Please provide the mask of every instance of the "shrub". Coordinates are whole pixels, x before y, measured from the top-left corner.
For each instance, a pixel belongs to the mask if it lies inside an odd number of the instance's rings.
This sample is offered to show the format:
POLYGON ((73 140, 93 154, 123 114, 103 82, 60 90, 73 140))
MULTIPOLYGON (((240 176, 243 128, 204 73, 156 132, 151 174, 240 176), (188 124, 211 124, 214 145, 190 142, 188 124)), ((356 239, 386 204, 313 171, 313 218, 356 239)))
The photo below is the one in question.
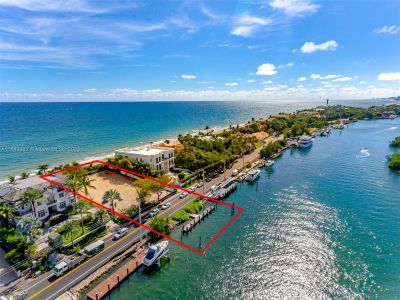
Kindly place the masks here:
POLYGON ((57 215, 51 218, 50 219, 49 224, 50 222, 50 226, 53 226, 62 222, 66 220, 67 218, 68 220, 68 215, 62 214, 58 215, 57 215))
POLYGON ((392 142, 391 140, 390 146, 392 147, 396 147, 400 148, 400 136, 397 136, 392 142))
POLYGON ((183 210, 181 210, 179 211, 172 216, 172 219, 176 221, 181 223, 187 221, 189 218, 189 214, 183 210))
POLYGON ((187 205, 183 208, 184 211, 190 214, 190 213, 195 214, 193 213, 198 213, 203 207, 203 206, 200 202, 196 201, 193 202, 187 205))

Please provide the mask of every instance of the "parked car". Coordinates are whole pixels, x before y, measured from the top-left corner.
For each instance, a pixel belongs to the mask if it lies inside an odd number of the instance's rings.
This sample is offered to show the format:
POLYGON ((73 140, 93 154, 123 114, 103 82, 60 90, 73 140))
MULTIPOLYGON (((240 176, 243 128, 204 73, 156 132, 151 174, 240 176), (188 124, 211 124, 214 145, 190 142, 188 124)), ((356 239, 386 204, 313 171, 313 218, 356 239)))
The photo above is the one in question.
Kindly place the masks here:
POLYGON ((213 178, 210 176, 208 177, 206 177, 205 180, 206 182, 210 182, 213 178))
POLYGON ((124 227, 119 229, 118 230, 114 235, 114 238, 112 239, 116 240, 120 239, 123 236, 127 234, 128 230, 128 228, 124 227))
POLYGON ((203 186, 204 184, 201 180, 198 184, 197 182, 197 188, 199 188, 203 186))
POLYGON ((158 208, 156 208, 152 210, 149 215, 151 216, 149 217, 154 217, 156 215, 160 212, 160 209, 158 208))
POLYGON ((184 193, 180 194, 179 198, 181 198, 181 199, 185 197, 185 196, 189 194, 186 192, 182 192, 184 193))
POLYGON ((169 202, 167 202, 161 206, 161 209, 164 210, 171 206, 171 203, 169 202))
POLYGON ((231 169, 233 166, 232 162, 231 164, 230 162, 227 166, 228 169, 231 169))
POLYGON ((219 174, 217 172, 213 174, 213 178, 215 178, 219 177, 219 174))
POLYGON ((221 174, 225 173, 224 172, 224 169, 222 169, 218 172, 221 174))
POLYGON ((232 173, 232 176, 237 176, 239 172, 238 169, 234 169, 232 173))
POLYGON ((187 189, 193 192, 194 190, 195 192, 196 187, 194 186, 192 186, 187 189))

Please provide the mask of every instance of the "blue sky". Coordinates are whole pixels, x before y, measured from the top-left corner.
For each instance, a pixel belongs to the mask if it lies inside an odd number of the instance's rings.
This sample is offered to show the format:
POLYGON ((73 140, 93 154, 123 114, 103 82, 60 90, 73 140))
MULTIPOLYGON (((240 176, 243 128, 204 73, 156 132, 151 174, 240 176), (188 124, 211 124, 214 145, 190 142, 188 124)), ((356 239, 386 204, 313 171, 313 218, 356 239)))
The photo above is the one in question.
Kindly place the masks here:
POLYGON ((400 95, 400 1, 350 1, 276 0, 216 1, 148 1, 0 0, 0 51, 0 101, 37 101, 206 100, 308 100, 325 98, 338 99, 360 99, 400 95))

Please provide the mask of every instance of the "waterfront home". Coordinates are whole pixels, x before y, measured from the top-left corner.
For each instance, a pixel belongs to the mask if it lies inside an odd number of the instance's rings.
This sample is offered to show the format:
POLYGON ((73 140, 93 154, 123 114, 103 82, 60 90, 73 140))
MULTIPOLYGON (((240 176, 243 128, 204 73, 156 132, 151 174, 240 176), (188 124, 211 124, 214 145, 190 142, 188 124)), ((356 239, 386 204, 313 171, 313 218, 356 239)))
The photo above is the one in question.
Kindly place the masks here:
POLYGON ((74 196, 61 188, 41 179, 39 176, 35 176, 20 180, 19 180, 12 184, 6 184, 0 187, 0 196, 10 205, 14 206, 17 214, 16 219, 30 217, 36 217, 42 221, 46 220, 52 213, 59 213, 65 211, 66 208, 74 203, 74 196), (34 208, 30 202, 24 202, 22 199, 25 191, 31 188, 38 189, 42 194, 42 196, 34 201, 34 208))
POLYGON ((115 154, 130 158, 134 160, 144 162, 149 164, 157 170, 163 170, 168 171, 174 167, 174 148, 171 148, 147 145, 142 147, 130 148, 129 147, 116 150, 115 154))

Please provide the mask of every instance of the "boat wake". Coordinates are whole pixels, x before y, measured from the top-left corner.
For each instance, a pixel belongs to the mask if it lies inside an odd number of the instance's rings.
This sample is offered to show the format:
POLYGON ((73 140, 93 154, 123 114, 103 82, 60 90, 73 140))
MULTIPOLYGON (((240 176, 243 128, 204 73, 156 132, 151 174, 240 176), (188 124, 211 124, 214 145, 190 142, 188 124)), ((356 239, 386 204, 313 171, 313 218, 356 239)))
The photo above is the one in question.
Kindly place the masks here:
POLYGON ((395 130, 399 128, 398 126, 393 126, 388 129, 390 130, 395 130))
POLYGON ((366 157, 370 156, 369 150, 367 148, 363 148, 360 152, 360 155, 357 156, 361 157, 366 157))

